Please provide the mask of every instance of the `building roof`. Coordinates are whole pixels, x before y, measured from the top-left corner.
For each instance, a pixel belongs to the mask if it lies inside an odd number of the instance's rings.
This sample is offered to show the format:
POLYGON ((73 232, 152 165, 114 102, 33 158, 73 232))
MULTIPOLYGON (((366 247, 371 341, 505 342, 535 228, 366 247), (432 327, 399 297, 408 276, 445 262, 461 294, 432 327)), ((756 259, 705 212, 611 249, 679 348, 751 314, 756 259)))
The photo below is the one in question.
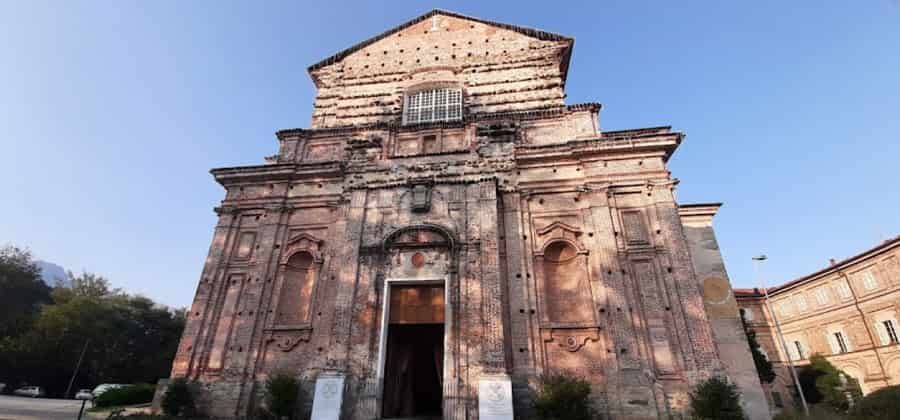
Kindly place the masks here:
MULTIPOLYGON (((311 75, 315 70, 340 61, 349 55, 365 47, 414 25, 430 18, 435 15, 440 15, 472 21, 509 30, 542 40, 567 42, 568 44, 561 61, 563 83, 565 83, 568 68, 574 42, 574 38, 540 30, 471 17, 454 12, 438 9, 433 9, 431 11, 352 46, 322 60, 308 67, 308 71, 311 75)), ((313 75, 313 81, 317 80, 313 75)))
MULTIPOLYGON (((879 244, 874 247, 834 263, 827 267, 777 286, 767 288, 768 293, 771 295, 790 290, 794 287, 816 279, 833 272, 840 271, 862 259, 892 247, 900 245, 900 234, 879 244)), ((733 288, 735 298, 751 298, 763 296, 763 291, 758 288, 733 288)))

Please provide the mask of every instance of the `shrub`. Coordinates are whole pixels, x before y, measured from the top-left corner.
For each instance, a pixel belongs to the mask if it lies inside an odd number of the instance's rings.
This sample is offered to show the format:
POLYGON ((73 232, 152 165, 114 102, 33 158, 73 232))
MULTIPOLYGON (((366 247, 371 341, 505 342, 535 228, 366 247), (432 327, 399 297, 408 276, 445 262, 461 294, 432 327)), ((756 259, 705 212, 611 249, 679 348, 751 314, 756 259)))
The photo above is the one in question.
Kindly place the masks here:
POLYGON ((175 378, 169 384, 161 402, 161 406, 164 413, 169 416, 184 416, 188 417, 196 415, 196 412, 193 397, 188 382, 183 378, 175 378))
POLYGON ((559 374, 544 375, 539 378, 538 388, 533 405, 537 417, 542 420, 584 420, 597 418, 598 414, 591 405, 590 396, 591 388, 589 383, 582 379, 559 374))
POLYGON ((803 367, 798 374, 808 404, 824 403, 835 411, 845 412, 850 408, 850 403, 847 398, 847 391, 854 401, 858 401, 862 395, 857 381, 837 368, 821 355, 817 354, 810 357, 810 365, 803 367), (846 388, 841 380, 841 374, 846 378, 846 388))
POLYGON ((725 378, 719 377, 714 377, 698 384, 694 390, 690 394, 690 403, 693 414, 697 419, 722 420, 742 420, 746 418, 740 405, 739 396, 736 385, 728 382, 725 378))
POLYGON ((803 412, 802 407, 797 406, 795 411, 791 413, 783 412, 773 417, 773 420, 847 420, 848 418, 843 414, 837 413, 830 407, 823 405, 810 405, 809 408, 810 413, 807 417, 803 412))
POLYGON ((900 416, 900 385, 896 385, 883 388, 873 392, 860 400, 856 406, 851 411, 851 418, 854 420, 888 420, 900 416))
POLYGON ((98 407, 107 407, 148 403, 152 401, 155 390, 155 386, 148 384, 135 384, 107 390, 101 394, 94 400, 94 404, 98 407))
POLYGON ((266 392, 266 400, 268 407, 272 414, 279 418, 284 417, 292 418, 300 395, 300 385, 297 379, 288 374, 282 373, 277 373, 267 379, 265 386, 266 392))

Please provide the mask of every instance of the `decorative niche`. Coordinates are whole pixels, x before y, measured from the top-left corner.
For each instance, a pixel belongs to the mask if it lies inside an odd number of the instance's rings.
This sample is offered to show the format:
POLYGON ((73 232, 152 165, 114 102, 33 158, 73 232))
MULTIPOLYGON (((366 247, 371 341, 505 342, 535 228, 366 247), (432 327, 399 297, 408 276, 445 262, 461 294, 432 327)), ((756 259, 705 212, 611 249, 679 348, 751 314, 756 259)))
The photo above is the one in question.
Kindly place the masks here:
POLYGON ((321 252, 322 240, 305 233, 298 233, 291 237, 282 253, 276 277, 276 291, 273 295, 273 300, 276 304, 275 311, 267 329, 269 342, 274 342, 275 347, 282 351, 289 351, 302 341, 308 341, 311 335, 313 314, 315 310, 316 296, 321 278, 323 259, 321 252))

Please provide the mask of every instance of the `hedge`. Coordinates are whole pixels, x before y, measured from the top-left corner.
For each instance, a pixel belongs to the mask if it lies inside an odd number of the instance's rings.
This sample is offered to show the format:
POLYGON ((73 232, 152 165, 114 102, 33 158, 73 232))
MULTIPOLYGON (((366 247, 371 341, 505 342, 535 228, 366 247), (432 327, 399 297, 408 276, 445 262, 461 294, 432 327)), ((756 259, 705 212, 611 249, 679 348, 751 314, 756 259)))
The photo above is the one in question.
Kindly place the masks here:
POLYGON ((94 401, 95 406, 100 407, 107 407, 139 404, 152 402, 155 391, 155 386, 148 384, 136 384, 108 390, 96 397, 94 401))

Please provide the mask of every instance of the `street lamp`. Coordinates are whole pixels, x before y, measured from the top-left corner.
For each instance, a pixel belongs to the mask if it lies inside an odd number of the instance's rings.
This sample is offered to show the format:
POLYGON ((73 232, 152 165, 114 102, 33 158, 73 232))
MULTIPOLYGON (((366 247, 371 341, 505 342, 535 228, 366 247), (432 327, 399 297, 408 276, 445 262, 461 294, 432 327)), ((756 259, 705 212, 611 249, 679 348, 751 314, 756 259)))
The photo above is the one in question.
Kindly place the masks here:
POLYGON ((778 337, 782 345, 785 356, 793 378, 794 383, 798 391, 806 416, 809 417, 809 411, 802 387, 791 359, 787 344, 785 340, 777 317, 769 301, 769 297, 760 268, 762 262, 768 258, 764 255, 752 257, 754 264, 754 268, 762 290, 764 294, 766 305, 775 324, 778 337))

